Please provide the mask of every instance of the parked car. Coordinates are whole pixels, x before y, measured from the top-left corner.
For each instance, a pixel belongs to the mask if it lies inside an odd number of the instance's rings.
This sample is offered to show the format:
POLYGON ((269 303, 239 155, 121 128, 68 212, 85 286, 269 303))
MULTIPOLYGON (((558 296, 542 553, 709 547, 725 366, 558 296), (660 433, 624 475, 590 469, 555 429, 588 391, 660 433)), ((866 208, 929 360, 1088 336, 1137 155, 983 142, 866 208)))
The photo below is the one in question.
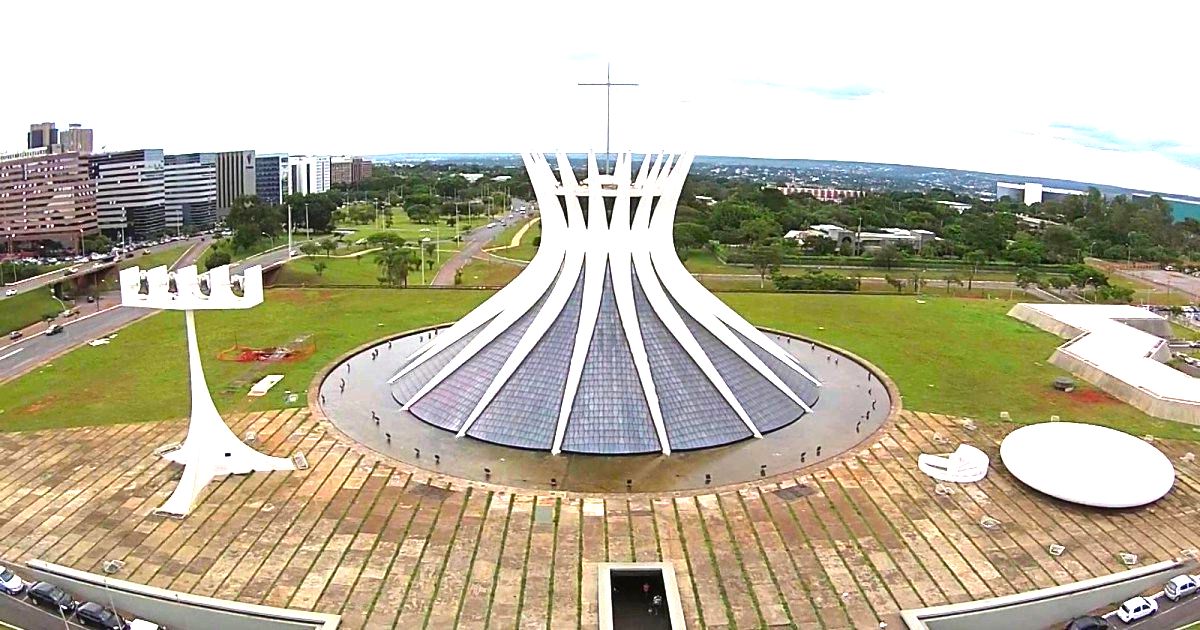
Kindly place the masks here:
POLYGON ((47 582, 37 582, 28 588, 27 595, 34 602, 39 605, 57 610, 64 614, 68 614, 75 610, 77 603, 61 588, 47 582))
POLYGON ((19 595, 24 591, 27 585, 20 577, 6 567, 0 565, 0 590, 10 595, 19 595))
POLYGON ((1165 584, 1163 591, 1165 596, 1172 601, 1177 601, 1184 597, 1194 594, 1200 586, 1200 582, 1196 581, 1198 576, 1184 575, 1180 575, 1174 577, 1165 584))
POLYGON ((1137 596, 1126 601, 1117 609, 1116 614, 1123 622, 1128 623, 1145 618, 1157 612, 1158 608, 1156 600, 1141 596, 1137 596))
POLYGON ((12 296, 17 294, 17 290, 15 289, 7 289, 5 292, 5 296, 12 296))
POLYGON ((59 334, 63 332, 63 326, 59 324, 52 324, 45 333, 47 336, 51 336, 59 334))
POLYGON ((86 626, 111 630, 129 630, 130 624, 114 612, 95 602, 86 602, 78 607, 76 611, 76 617, 86 626))
POLYGON ((129 620, 129 630, 167 630, 166 628, 150 621, 138 619, 129 620))
POLYGON ((1107 620, 1099 616, 1085 616, 1073 619, 1064 626, 1064 630, 1108 630, 1112 627, 1107 620))
POLYGON ((9 337, 10 340, 14 340, 21 339, 22 335, 21 331, 15 330, 10 332, 9 337))
POLYGON ((64 275, 68 275, 73 274, 79 272, 80 268, 76 266, 67 269, 64 275))

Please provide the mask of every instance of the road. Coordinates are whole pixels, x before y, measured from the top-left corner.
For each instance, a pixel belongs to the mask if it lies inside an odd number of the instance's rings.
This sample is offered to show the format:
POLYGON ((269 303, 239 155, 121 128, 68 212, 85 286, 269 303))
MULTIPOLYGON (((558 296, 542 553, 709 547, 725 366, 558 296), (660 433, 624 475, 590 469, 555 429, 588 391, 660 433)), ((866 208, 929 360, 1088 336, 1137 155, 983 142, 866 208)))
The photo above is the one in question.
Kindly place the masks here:
MULTIPOLYGON (((453 286, 455 274, 460 269, 470 263, 473 258, 481 253, 482 249, 508 227, 497 222, 493 227, 481 227, 466 234, 463 248, 448 260, 439 270, 432 281, 430 286, 453 286)), ((515 214, 518 209, 526 209, 528 214, 524 216, 528 218, 536 215, 532 205, 522 200, 513 198, 511 203, 510 216, 521 216, 515 214)))
MULTIPOLYGON (((25 337, 15 342, 9 342, 6 338, 0 348, 0 384, 21 375, 65 352, 93 340, 115 332, 136 320, 153 312, 143 309, 123 307, 116 305, 120 297, 116 292, 102 295, 98 304, 84 304, 80 306, 81 315, 74 318, 58 320, 63 326, 63 333, 51 336, 39 332, 25 337), (103 310, 95 311, 89 310, 97 306, 103 310)), ((282 264, 287 259, 288 253, 285 247, 249 258, 234 265, 232 270, 236 273, 255 264, 262 265, 264 269, 282 264)))
MULTIPOLYGON (((5 290, 16 290, 18 294, 30 291, 56 283, 68 278, 72 278, 81 275, 85 275, 109 268, 119 263, 115 262, 100 263, 88 262, 75 265, 81 270, 73 275, 65 270, 59 270, 17 282, 4 285, 5 290)), ((190 245, 200 243, 202 237, 193 237, 188 239, 170 242, 146 248, 153 253, 178 247, 182 245, 190 245)), ((199 247, 194 251, 198 252, 199 247)))
POLYGON ((35 605, 24 596, 16 597, 5 595, 0 595, 0 621, 13 626, 22 630, 62 630, 66 628, 72 630, 84 630, 85 627, 72 621, 65 621, 48 610, 35 605))
POLYGON ((1200 597, 1193 595, 1176 603, 1172 602, 1164 596, 1157 597, 1159 611, 1150 617, 1128 625, 1123 624, 1114 616, 1110 619, 1116 626, 1141 630, 1175 630, 1200 620, 1200 597))

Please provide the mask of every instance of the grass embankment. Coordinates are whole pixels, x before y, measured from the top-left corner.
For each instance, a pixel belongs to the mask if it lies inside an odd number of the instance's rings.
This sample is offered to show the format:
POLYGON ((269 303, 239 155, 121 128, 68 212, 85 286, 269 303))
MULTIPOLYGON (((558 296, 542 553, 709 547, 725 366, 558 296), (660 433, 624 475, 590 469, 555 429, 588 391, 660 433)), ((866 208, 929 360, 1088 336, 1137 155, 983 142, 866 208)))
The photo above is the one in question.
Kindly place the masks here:
POLYGON ((462 268, 462 285, 478 287, 497 287, 505 285, 516 277, 524 268, 518 265, 492 261, 481 260, 475 259, 462 268))
MULTIPOLYGON (((1018 423, 1046 420, 1050 415, 1113 426, 1135 433, 1190 439, 1200 438, 1190 426, 1156 420, 1084 384, 1071 395, 1053 390, 1051 382, 1067 373, 1045 362, 1061 339, 1005 316, 1011 302, 930 297, 922 305, 912 296, 726 294, 721 297, 755 324, 789 330, 843 347, 874 362, 898 383, 906 408, 993 420, 1007 410, 1018 423)), ((303 392, 316 371, 347 350, 384 334, 458 318, 491 294, 485 291, 439 290, 280 290, 269 290, 264 306, 244 311, 202 312, 197 315, 207 379, 222 412, 283 408, 283 391, 303 392), (237 344, 260 347, 282 345, 308 333, 314 336, 316 354, 295 363, 264 365, 218 361, 217 352, 237 344), (244 394, 255 380, 268 373, 285 374, 285 380, 267 397, 249 400, 244 394), (232 383, 242 383, 237 393, 223 393, 232 383)), ((0 431, 179 418, 187 413, 187 374, 184 332, 180 313, 157 314, 127 328, 108 346, 78 348, 47 366, 0 387, 0 431)))
MULTIPOLYGON (((197 324, 207 381, 220 410, 228 413, 286 407, 283 391, 302 392, 294 406, 307 404, 304 393, 315 372, 349 349, 388 333, 456 319, 484 300, 490 293, 482 291, 285 290, 270 290, 263 305, 253 309, 196 313, 197 324), (312 335, 315 353, 294 363, 257 364, 217 360, 217 352, 235 345, 262 347, 284 345, 303 335, 312 335), (251 384, 266 374, 284 374, 284 379, 267 397, 252 399, 245 396, 251 384), (237 393, 224 393, 233 382, 243 384, 237 393)), ((96 347, 84 346, 0 388, 0 430, 11 431, 166 419, 184 417, 188 411, 188 370, 183 315, 174 311, 153 315, 126 328, 108 345, 96 347)))
POLYGON ((46 287, 26 292, 0 300, 0 334, 6 334, 11 331, 21 329, 55 315, 63 311, 62 304, 51 295, 50 289, 46 287))

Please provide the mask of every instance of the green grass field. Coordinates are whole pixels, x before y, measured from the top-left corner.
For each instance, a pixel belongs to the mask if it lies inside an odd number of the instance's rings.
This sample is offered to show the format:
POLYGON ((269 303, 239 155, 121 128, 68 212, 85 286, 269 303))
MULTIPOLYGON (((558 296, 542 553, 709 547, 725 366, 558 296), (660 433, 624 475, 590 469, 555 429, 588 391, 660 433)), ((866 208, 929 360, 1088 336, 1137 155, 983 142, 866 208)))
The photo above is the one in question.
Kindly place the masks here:
MULTIPOLYGON (((316 371, 349 349, 387 333, 455 319, 488 297, 488 291, 344 290, 283 290, 269 290, 264 305, 247 311, 197 312, 197 323, 208 384, 222 412, 235 412, 285 407, 283 391, 304 392, 316 371), (316 350, 312 356, 298 362, 267 365, 217 360, 217 352, 238 345, 259 347, 283 345, 302 335, 312 335, 316 350), (252 400, 245 395, 253 381, 271 373, 286 375, 270 396, 252 400), (246 383, 236 394, 222 393, 234 381, 246 383)), ((84 346, 23 377, 0 387, 0 430, 9 431, 167 419, 185 416, 188 410, 186 344, 182 313, 165 311, 123 329, 110 344, 97 347, 84 346)), ((307 404, 303 393, 296 405, 307 404)))
POLYGON ((49 287, 42 289, 32 290, 0 300, 0 334, 5 334, 14 330, 19 330, 63 311, 62 304, 51 295, 49 287))
MULTIPOLYGON (((439 225, 413 223, 401 208, 393 207, 387 210, 391 212, 393 221, 391 227, 386 227, 382 221, 377 224, 337 225, 336 230, 353 230, 352 234, 342 237, 345 243, 351 244, 358 240, 376 233, 390 233, 398 235, 410 241, 414 241, 427 236, 431 238, 438 236, 444 240, 452 240, 456 232, 455 227, 446 225, 443 220, 439 225)), ((487 224, 491 219, 485 216, 473 215, 468 222, 468 217, 464 211, 459 217, 459 229, 464 231, 471 228, 487 224)))
MULTIPOLYGON (((1061 340, 1006 316, 1010 301, 926 297, 922 305, 913 296, 811 295, 728 293, 721 297, 754 323, 795 332, 841 346, 874 362, 898 383, 906 408, 995 420, 1006 410, 1019 422, 1046 420, 1051 415, 1119 427, 1134 433, 1189 439, 1200 438, 1189 426, 1154 419, 1086 385, 1069 394, 1054 391, 1050 383, 1065 372, 1045 362, 1061 340)), ((264 306, 246 311, 200 313, 197 317, 208 382, 223 412, 281 408, 284 389, 303 392, 316 371, 350 348, 392 332, 457 318, 491 294, 487 291, 427 290, 278 289, 269 291, 264 306), (216 353, 235 344, 274 347, 306 334, 314 336, 316 354, 294 364, 256 365, 216 360, 216 353), (269 372, 286 375, 274 394, 255 401, 244 397, 250 383, 269 372), (235 380, 244 384, 237 394, 221 393, 235 380)), ((187 413, 185 342, 181 314, 163 312, 124 329, 109 346, 79 348, 49 365, 0 387, 0 429, 5 431, 176 418, 187 413)))
MULTIPOLYGON (((279 271, 274 280, 274 285, 319 287, 378 285, 380 273, 374 253, 369 251, 360 256, 352 257, 327 257, 321 254, 300 258, 288 263, 279 271), (324 262, 327 267, 318 275, 313 264, 319 261, 324 262)), ((456 243, 444 242, 439 245, 440 262, 425 270, 425 284, 431 283, 441 265, 445 264, 461 246, 456 243)), ((422 284, 420 270, 411 270, 408 279, 409 286, 416 286, 422 284)))
POLYGON ((473 260, 462 268, 462 286, 496 287, 505 285, 517 276, 523 268, 515 264, 477 260, 473 260))

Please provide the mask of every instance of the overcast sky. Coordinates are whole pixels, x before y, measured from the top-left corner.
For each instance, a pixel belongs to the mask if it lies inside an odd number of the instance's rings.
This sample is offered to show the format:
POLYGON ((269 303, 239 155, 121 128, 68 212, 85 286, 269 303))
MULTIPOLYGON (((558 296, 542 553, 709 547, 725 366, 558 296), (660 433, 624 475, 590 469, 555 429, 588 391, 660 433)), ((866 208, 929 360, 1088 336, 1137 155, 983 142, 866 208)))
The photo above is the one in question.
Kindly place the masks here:
POLYGON ((14 0, 0 3, 0 47, 7 59, 0 103, 0 149, 22 149, 29 122, 80 122, 95 129, 97 149, 162 148, 172 153, 252 148, 261 152, 372 154, 403 152, 515 152, 523 150, 604 150, 604 89, 575 86, 580 81, 601 81, 611 60, 614 80, 637 82, 641 87, 613 89, 613 148, 690 150, 709 155, 877 161, 1053 177, 1200 195, 1200 87, 1196 67, 1200 2, 1110 2, 780 3, 526 2, 375 2, 333 1, 73 2, 14 0))

